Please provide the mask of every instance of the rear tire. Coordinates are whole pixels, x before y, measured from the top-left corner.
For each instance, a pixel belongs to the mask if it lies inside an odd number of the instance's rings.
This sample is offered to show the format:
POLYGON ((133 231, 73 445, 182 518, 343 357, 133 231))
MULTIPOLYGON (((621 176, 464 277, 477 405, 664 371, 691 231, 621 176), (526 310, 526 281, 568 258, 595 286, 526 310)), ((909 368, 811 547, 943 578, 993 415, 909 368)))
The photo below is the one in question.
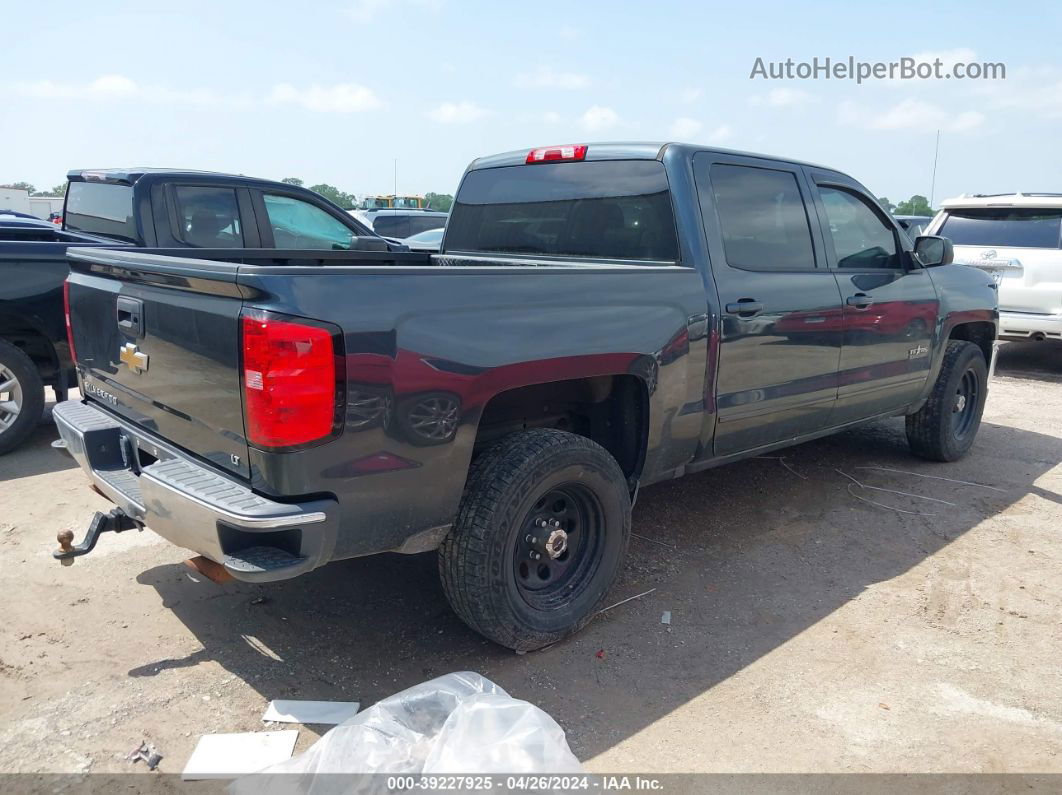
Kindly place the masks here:
POLYGON ((20 349, 6 341, 0 340, 0 455, 17 448, 33 431, 42 417, 44 405, 44 385, 34 362, 20 349))
POLYGON ((981 420, 987 394, 988 369, 982 351, 972 342, 953 340, 948 342, 940 372, 929 399, 919 411, 906 417, 906 434, 912 453, 925 459, 946 462, 958 460, 966 454, 974 442, 981 420))
POLYGON ((576 632, 592 618, 619 573, 629 540, 631 506, 626 480, 617 462, 603 447, 583 437, 549 428, 515 433, 496 442, 473 463, 455 525, 439 549, 439 571, 445 593, 457 615, 475 631, 504 646, 523 652, 541 648, 576 632))

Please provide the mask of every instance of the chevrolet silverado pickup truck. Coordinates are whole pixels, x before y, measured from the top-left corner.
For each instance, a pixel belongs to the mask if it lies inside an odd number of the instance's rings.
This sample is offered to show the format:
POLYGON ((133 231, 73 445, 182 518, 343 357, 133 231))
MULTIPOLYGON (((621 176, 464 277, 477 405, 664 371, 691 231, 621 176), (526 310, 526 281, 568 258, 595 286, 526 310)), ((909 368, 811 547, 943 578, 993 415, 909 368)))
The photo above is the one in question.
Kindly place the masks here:
POLYGON ((775 158, 682 144, 559 145, 474 160, 461 181, 440 253, 331 252, 313 264, 277 258, 268 263, 241 261, 242 252, 172 257, 137 251, 72 249, 68 293, 71 341, 84 400, 58 405, 54 416, 63 441, 96 487, 117 505, 109 514, 97 513, 80 545, 66 530, 54 555, 67 564, 91 550, 102 532, 146 527, 194 553, 213 572, 252 583, 295 577, 332 561, 385 552, 437 552, 440 577, 453 610, 474 630, 517 651, 541 648, 577 630, 593 616, 620 570, 630 534, 632 504, 640 487, 889 417, 903 415, 914 455, 951 462, 969 451, 979 427, 997 331, 996 291, 989 275, 951 262, 951 244, 939 236, 910 239, 860 183, 833 169, 775 158))
POLYGON ((0 217, 0 454, 14 449, 30 434, 43 415, 45 386, 53 387, 57 401, 63 400, 74 379, 65 330, 62 286, 68 273, 66 250, 84 246, 150 247, 160 249, 343 249, 382 245, 380 239, 364 225, 316 193, 287 184, 232 175, 157 169, 111 169, 70 171, 62 229, 50 223, 0 217))

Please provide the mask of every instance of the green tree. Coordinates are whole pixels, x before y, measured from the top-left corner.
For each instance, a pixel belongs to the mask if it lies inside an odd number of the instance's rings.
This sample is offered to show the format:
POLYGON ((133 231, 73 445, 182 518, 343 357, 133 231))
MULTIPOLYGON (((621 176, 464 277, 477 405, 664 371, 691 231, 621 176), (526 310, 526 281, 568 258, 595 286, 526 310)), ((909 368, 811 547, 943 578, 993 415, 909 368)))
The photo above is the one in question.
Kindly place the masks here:
POLYGON ((295 177, 286 177, 281 180, 282 184, 283 183, 301 187, 304 185, 304 181, 302 179, 295 177))
POLYGON ((32 194, 35 196, 52 197, 60 197, 64 196, 67 188, 67 181, 60 184, 47 191, 36 192, 32 194))
POLYGON ((36 190, 35 186, 26 182, 14 182, 0 185, 0 187, 18 190, 23 190, 27 191, 31 194, 35 194, 36 190))
POLYGON ((426 205, 429 209, 444 212, 449 212, 453 203, 453 196, 449 194, 442 194, 429 192, 424 195, 426 205))
POLYGON ((322 184, 311 185, 309 189, 317 193, 341 207, 345 209, 350 209, 354 208, 356 201, 354 194, 346 193, 331 185, 322 183, 322 184))
POLYGON ((926 197, 916 194, 906 201, 902 201, 895 207, 895 214, 902 215, 913 215, 932 216, 934 213, 926 197))
POLYGON ((878 201, 887 212, 891 213, 895 212, 896 206, 888 198, 884 197, 878 197, 878 201))

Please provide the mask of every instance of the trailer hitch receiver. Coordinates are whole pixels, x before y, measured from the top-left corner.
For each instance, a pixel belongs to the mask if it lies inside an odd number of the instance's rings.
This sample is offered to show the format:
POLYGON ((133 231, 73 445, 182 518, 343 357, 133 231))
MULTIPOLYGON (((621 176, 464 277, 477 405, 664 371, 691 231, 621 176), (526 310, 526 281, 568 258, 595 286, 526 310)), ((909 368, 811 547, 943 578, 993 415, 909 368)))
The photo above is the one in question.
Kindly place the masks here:
POLYGON ((57 534, 57 538, 60 548, 53 551, 53 557, 57 559, 65 566, 71 566, 77 557, 87 554, 93 550, 102 532, 120 532, 135 528, 143 529, 141 524, 118 508, 114 508, 107 514, 96 512, 81 543, 74 545, 73 541, 74 535, 72 530, 64 530, 57 534))

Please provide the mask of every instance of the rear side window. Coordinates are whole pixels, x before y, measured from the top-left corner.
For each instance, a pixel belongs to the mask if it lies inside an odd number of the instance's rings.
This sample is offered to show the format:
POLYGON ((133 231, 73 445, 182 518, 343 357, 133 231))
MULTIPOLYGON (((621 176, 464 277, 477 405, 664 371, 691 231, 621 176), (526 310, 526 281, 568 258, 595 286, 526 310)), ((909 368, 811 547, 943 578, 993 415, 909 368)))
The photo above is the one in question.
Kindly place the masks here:
POLYGON ((176 186, 175 191, 182 239, 191 246, 206 248, 236 248, 244 245, 235 190, 230 188, 191 186, 176 186))
POLYGON ((349 250, 354 236, 354 230, 324 210, 305 201, 282 195, 264 194, 263 199, 277 249, 323 250, 349 250))
POLYGON ((409 236, 415 235, 426 231, 444 228, 448 219, 444 216, 428 216, 409 216, 409 236))
POLYGON ((378 215, 373 222, 373 228, 376 233, 381 236, 401 239, 409 236, 410 223, 408 216, 382 215, 378 215))
POLYGON ((778 271, 815 269, 815 261, 808 217, 795 175, 790 172, 746 166, 715 164, 710 168, 710 180, 727 262, 731 267, 757 271, 778 271))
POLYGON ((67 229, 106 236, 130 242, 139 242, 133 215, 133 190, 131 186, 105 183, 71 182, 67 193, 65 222, 67 229))
POLYGON ((663 164, 658 161, 593 161, 589 162, 535 164, 477 170, 468 173, 461 186, 447 226, 447 251, 579 257, 626 260, 678 261, 678 249, 671 197, 663 164))
POLYGON ((1059 248, 1062 235, 1062 209, 1006 208, 949 209, 939 233, 949 238, 954 244, 965 245, 1006 247, 1059 248))

